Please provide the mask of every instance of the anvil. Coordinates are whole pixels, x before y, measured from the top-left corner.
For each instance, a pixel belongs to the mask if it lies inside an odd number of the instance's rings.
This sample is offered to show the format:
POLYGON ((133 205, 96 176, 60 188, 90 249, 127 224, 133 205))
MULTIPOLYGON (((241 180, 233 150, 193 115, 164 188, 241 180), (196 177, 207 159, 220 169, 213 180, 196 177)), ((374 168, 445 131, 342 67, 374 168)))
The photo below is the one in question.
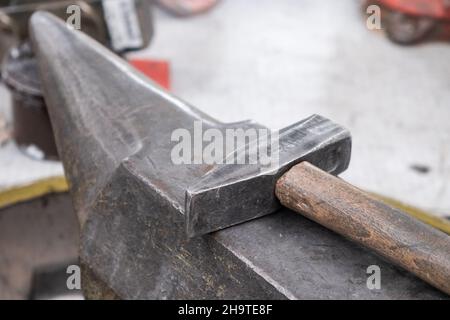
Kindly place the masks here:
MULTIPOLYGON (((354 232, 346 235, 352 239, 370 247, 370 233, 375 229, 358 229, 362 219, 368 219, 360 211, 374 212, 376 208, 366 207, 362 210, 353 202, 354 220, 339 202, 339 192, 348 191, 346 186, 335 182, 338 178, 322 172, 339 173, 347 167, 350 154, 350 137, 348 131, 327 119, 316 115, 280 131, 279 148, 279 165, 266 171, 250 165, 174 164, 171 157, 173 131, 182 128, 192 131, 195 121, 201 121, 204 127, 221 131, 232 128, 263 128, 250 121, 230 124, 221 123, 163 90, 91 38, 67 27, 56 18, 46 13, 36 13, 31 20, 31 32, 56 141, 70 185, 75 207, 82 227, 81 258, 85 272, 84 290, 89 297, 154 298, 382 298, 443 297, 439 293, 410 275, 402 273, 374 255, 285 208, 272 215, 266 215, 281 208, 274 191, 289 206, 290 193, 280 193, 284 186, 293 195, 301 195, 297 179, 303 173, 306 185, 315 183, 316 171, 321 169, 319 176, 326 179, 318 186, 337 185, 338 194, 331 193, 332 207, 346 219, 322 221, 318 217, 308 216, 330 228, 347 224, 354 232), (206 217, 207 224, 198 224, 200 232, 234 226, 211 234, 190 238, 185 234, 189 221, 186 209, 202 212, 215 196, 219 212, 225 202, 228 209, 206 217), (376 264, 383 270, 384 288, 376 293, 367 288, 365 279, 367 267, 376 264), (220 190, 213 189, 234 184, 238 187, 220 190)), ((443 265, 437 274, 447 278, 445 246, 449 241, 442 234, 392 209, 381 206, 377 209, 391 218, 387 234, 400 230, 397 240, 389 249, 404 253, 409 250, 419 255, 427 248, 442 253, 430 266, 443 265), (415 239, 424 240, 426 236, 441 242, 406 243, 405 249, 397 246, 403 239, 414 239, 400 225, 406 221, 408 229, 414 228, 421 233, 415 239)), ((291 205, 301 204, 306 212, 315 213, 308 206, 329 217, 331 210, 318 200, 321 194, 314 193, 306 202, 300 199, 291 205)), ((418 259, 414 263, 428 271, 424 260, 418 259)), ((364 203, 379 204, 371 199, 359 197, 364 203)), ((372 218, 375 228, 379 227, 380 216, 372 218)), ((245 147, 251 151, 253 140, 245 147)))

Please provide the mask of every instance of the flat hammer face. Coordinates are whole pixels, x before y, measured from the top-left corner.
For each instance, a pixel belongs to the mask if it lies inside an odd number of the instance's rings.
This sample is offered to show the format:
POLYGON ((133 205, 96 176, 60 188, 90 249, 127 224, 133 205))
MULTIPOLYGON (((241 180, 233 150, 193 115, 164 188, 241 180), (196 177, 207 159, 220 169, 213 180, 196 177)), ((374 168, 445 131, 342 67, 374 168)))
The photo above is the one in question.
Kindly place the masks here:
MULTIPOLYGON (((191 237, 222 229, 226 227, 271 213, 277 210, 280 205, 275 196, 275 185, 279 177, 296 164, 302 161, 307 161, 327 172, 334 174, 339 174, 347 168, 350 160, 351 148, 351 137, 347 130, 325 118, 314 115, 306 119, 281 130, 278 135, 278 141, 272 146, 271 155, 277 157, 276 167, 264 170, 258 161, 254 164, 226 164, 218 165, 188 188, 186 195, 186 216, 187 234, 191 237)), ((255 152, 257 148, 251 146, 235 152, 239 153, 248 150, 255 152)))

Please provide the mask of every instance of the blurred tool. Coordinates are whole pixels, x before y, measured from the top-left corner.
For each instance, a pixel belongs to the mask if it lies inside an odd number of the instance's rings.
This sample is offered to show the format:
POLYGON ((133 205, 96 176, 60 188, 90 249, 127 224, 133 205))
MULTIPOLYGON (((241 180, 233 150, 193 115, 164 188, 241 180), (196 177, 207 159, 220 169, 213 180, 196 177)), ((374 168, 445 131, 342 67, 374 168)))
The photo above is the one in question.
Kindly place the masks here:
POLYGON ((38 10, 49 11, 65 20, 75 13, 69 7, 75 5, 80 9, 81 30, 103 44, 109 46, 117 52, 143 48, 149 44, 153 34, 152 20, 149 0, 0 0, 0 59, 13 44, 22 42, 28 38, 28 21, 32 13, 38 10))
POLYGON ((75 5, 80 8, 81 22, 80 29, 101 43, 108 46, 118 53, 122 53, 129 50, 142 48, 148 45, 153 33, 152 21, 150 13, 150 2, 146 0, 78 0, 74 1, 64 0, 12 0, 0 2, 0 54, 5 56, 1 67, 3 80, 12 92, 13 116, 13 135, 17 143, 25 153, 36 159, 57 159, 58 157, 52 130, 40 86, 40 82, 33 53, 28 44, 28 21, 32 13, 37 10, 48 10, 66 20, 71 14, 68 6, 75 5))
POLYGON ((405 45, 410 44, 414 44, 424 40, 436 39, 443 40, 449 40, 450 36, 450 0, 371 0, 367 3, 378 5, 382 8, 382 13, 381 17, 383 25, 389 38, 394 42, 405 45))

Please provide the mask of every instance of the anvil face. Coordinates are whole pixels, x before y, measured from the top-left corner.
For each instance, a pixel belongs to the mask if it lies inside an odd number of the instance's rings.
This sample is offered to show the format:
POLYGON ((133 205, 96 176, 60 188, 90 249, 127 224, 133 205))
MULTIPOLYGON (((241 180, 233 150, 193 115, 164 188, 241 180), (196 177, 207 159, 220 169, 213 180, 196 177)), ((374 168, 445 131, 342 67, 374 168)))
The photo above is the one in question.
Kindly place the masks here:
MULTIPOLYGON (((43 85, 43 89, 58 147, 70 185, 75 208, 82 226, 80 256, 88 281, 83 282, 84 292, 91 298, 102 298, 98 294, 106 287, 120 297, 129 299, 222 298, 234 299, 255 298, 339 298, 350 296, 361 298, 394 296, 392 292, 376 295, 354 281, 350 281, 354 274, 365 273, 366 265, 377 264, 385 270, 386 283, 392 283, 398 297, 404 297, 402 289, 408 285, 409 280, 396 274, 386 263, 305 219, 286 210, 202 237, 187 239, 185 231, 185 196, 187 190, 202 191, 201 186, 223 184, 226 174, 210 180, 223 170, 228 171, 227 166, 204 164, 178 165, 172 163, 171 152, 175 144, 171 139, 173 131, 180 128, 193 130, 194 121, 201 121, 205 128, 262 128, 252 123, 223 124, 211 118, 160 88, 101 45, 82 33, 71 30, 55 17, 45 13, 37 13, 31 19, 31 32, 43 85)), ((259 179, 275 179, 277 172, 307 154, 312 155, 324 145, 314 140, 293 139, 296 133, 319 128, 338 128, 322 117, 314 116, 308 121, 299 123, 287 132, 289 137, 280 155, 280 168, 264 175, 258 169, 259 179)), ((325 156, 322 167, 335 171, 345 167, 346 162, 336 162, 325 156)), ((236 172, 249 173, 248 168, 239 166, 227 176, 236 183, 236 172)), ((239 216, 244 220, 259 214, 252 202, 251 216, 239 216)), ((424 298, 434 294, 418 287, 414 292, 424 292, 424 298)), ((273 194, 268 195, 267 206, 273 205, 273 194)), ((336 137, 335 130, 322 130, 331 136, 336 137)), ((333 139, 319 139, 323 142, 337 142, 333 139)), ((338 141, 348 141, 344 133, 338 141)), ((307 159, 314 162, 318 154, 307 159)))

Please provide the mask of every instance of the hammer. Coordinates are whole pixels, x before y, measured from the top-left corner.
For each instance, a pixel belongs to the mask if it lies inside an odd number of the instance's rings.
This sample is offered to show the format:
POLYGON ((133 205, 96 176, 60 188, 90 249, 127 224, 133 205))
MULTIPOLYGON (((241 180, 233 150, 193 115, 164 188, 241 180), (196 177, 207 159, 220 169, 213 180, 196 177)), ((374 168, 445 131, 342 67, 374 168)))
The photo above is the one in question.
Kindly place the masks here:
MULTIPOLYGON (((282 130, 280 136, 278 149, 280 161, 278 167, 268 171, 263 170, 257 165, 219 165, 189 187, 186 193, 186 205, 185 210, 187 235, 193 237, 218 230, 274 212, 282 205, 361 245, 367 247, 393 263, 409 271, 440 290, 450 294, 450 236, 431 227, 405 213, 378 200, 356 187, 333 175, 344 171, 349 164, 351 148, 350 134, 343 128, 319 116, 312 116, 302 122, 282 130)), ((256 150, 254 140, 239 151, 256 150)))

